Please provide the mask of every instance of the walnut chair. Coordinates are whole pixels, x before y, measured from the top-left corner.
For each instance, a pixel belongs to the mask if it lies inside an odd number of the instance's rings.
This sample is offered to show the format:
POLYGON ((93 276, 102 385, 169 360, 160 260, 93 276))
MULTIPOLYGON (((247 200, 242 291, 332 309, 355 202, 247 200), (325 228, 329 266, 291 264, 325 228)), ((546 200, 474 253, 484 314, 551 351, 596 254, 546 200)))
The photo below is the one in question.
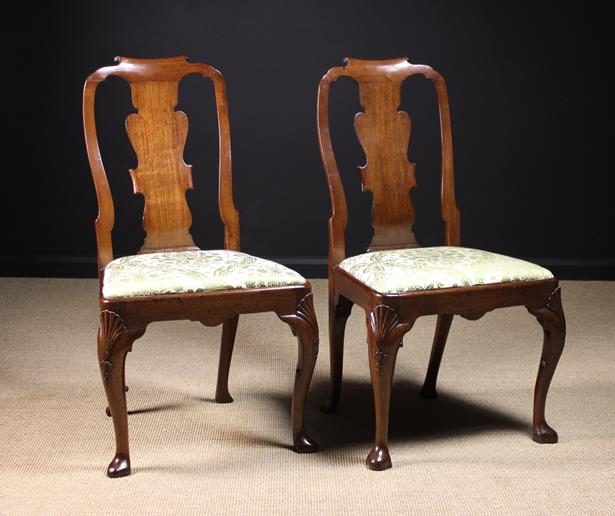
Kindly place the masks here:
POLYGON ((388 446, 389 404, 395 361, 404 336, 420 316, 437 314, 437 323, 427 375, 421 393, 424 398, 435 398, 437 375, 454 313, 473 321, 495 308, 524 305, 544 328, 544 342, 534 394, 533 439, 539 443, 556 443, 558 434, 545 422, 545 402, 549 386, 564 346, 565 322, 557 279, 546 269, 524 261, 484 251, 460 247, 460 218, 454 195, 453 154, 449 106, 445 82, 440 74, 428 66, 410 64, 406 58, 378 61, 347 59, 344 66, 331 68, 320 81, 317 106, 319 143, 332 206, 332 215, 329 221, 329 309, 331 393, 325 412, 334 412, 339 402, 342 376, 344 329, 354 303, 366 310, 369 360, 375 407, 375 442, 365 462, 370 470, 383 470, 392 466, 388 446), (441 214, 445 224, 445 246, 420 248, 412 229, 415 216, 409 192, 415 185, 415 165, 408 161, 407 153, 410 137, 410 117, 399 109, 402 82, 412 75, 421 75, 433 82, 437 93, 441 130, 441 214), (366 253, 346 258, 345 233, 348 218, 345 196, 331 141, 328 114, 329 86, 340 77, 349 77, 358 84, 363 111, 355 116, 355 130, 366 157, 366 165, 359 167, 363 191, 370 191, 373 196, 372 216, 373 238, 366 253))
POLYGON ((230 135, 226 87, 221 73, 209 65, 189 62, 185 57, 161 59, 136 59, 121 57, 116 59, 116 65, 99 69, 86 79, 83 95, 83 115, 86 146, 97 195, 99 210, 96 226, 100 288, 100 328, 98 336, 98 359, 116 438, 116 453, 107 470, 109 478, 130 475, 130 465, 124 372, 126 354, 151 322, 186 319, 200 322, 208 326, 223 325, 215 401, 222 403, 233 402, 228 390, 228 376, 239 314, 273 311, 289 326, 300 342, 292 402, 292 425, 294 450, 301 453, 317 451, 317 446, 304 430, 304 406, 318 351, 318 333, 310 284, 297 273, 281 265, 239 252, 239 217, 233 203, 232 188, 230 135), (100 155, 95 122, 95 95, 97 86, 109 76, 119 76, 130 83, 133 104, 137 111, 126 118, 127 133, 138 158, 138 167, 130 172, 135 192, 145 196, 143 220, 147 238, 137 255, 114 259, 111 239, 114 222, 114 207, 109 185, 100 155), (198 74, 214 83, 219 135, 219 211, 224 227, 224 250, 202 251, 196 246, 190 233, 191 216, 185 193, 192 185, 191 167, 182 160, 188 128, 187 116, 176 110, 179 81, 188 74, 198 74))

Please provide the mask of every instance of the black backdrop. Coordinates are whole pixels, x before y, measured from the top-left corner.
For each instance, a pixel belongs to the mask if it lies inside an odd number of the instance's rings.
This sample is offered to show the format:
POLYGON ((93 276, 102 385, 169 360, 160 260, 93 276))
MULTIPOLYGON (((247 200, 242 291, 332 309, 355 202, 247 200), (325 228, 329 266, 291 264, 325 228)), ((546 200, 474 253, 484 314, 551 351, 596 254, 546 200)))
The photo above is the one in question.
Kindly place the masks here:
MULTIPOLYGON (((606 15, 578 3, 575 10, 537 2, 351 1, 306 2, 164 1, 134 2, 107 0, 103 2, 65 2, 38 8, 25 2, 5 18, 1 38, 4 50, 1 111, 5 122, 2 210, 5 230, 0 256, 0 274, 94 275, 96 200, 85 153, 81 122, 81 91, 84 78, 97 67, 112 64, 114 56, 157 57, 183 54, 221 69, 229 92, 236 206, 240 211, 243 251, 276 259, 310 275, 323 275, 327 248, 326 222, 330 207, 316 139, 315 108, 317 82, 329 67, 341 64, 343 57, 382 58, 409 56, 412 62, 430 64, 443 74, 448 84, 452 113, 458 203, 462 212, 462 244, 531 259, 553 268, 563 277, 614 278, 615 270, 610 190, 604 185, 610 171, 610 88, 601 71, 611 66, 612 58, 603 54, 609 32, 606 15)), ((193 233, 200 247, 215 248, 222 246, 222 231, 216 207, 217 141, 212 89, 206 81, 193 77, 182 82, 180 106, 191 118, 185 160, 193 165, 195 190, 187 194, 194 216, 193 233)), ((142 199, 132 195, 128 169, 137 164, 122 124, 131 109, 128 85, 119 79, 110 79, 99 88, 97 107, 102 152, 116 201, 115 253, 121 255, 136 252, 143 238, 140 222, 142 199)), ((418 188, 412 194, 418 214, 416 232, 423 245, 443 242, 438 202, 438 130, 435 97, 428 82, 416 77, 404 86, 402 106, 414 120, 409 156, 417 165, 418 188)), ((358 253, 370 242, 370 194, 361 194, 356 166, 365 160, 352 128, 352 117, 360 108, 355 84, 345 79, 335 85, 331 98, 334 141, 347 190, 350 212, 349 253, 358 253)))

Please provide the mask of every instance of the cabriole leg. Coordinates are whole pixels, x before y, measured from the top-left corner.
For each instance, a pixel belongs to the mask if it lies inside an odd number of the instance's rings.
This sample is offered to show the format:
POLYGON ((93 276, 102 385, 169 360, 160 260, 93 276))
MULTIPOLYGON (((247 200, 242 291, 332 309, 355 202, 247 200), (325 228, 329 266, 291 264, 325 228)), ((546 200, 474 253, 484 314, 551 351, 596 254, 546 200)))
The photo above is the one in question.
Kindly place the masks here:
POLYGON ((98 335, 98 358, 104 387, 114 427, 116 440, 116 454, 107 469, 107 476, 114 478, 130 475, 130 465, 127 412, 125 389, 125 361, 127 353, 131 350, 133 341, 144 332, 129 334, 124 323, 118 314, 107 310, 103 310, 100 317, 100 327, 98 335))
POLYGON ((306 398, 316 362, 318 351, 318 328, 313 305, 313 293, 309 293, 299 301, 295 314, 281 315, 281 319, 289 324, 293 332, 298 338, 299 348, 292 403, 292 416, 293 442, 295 451, 299 453, 310 453, 318 450, 318 445, 306 434, 304 420, 306 398))
POLYGON ((377 305, 367 316, 368 347, 370 370, 374 399, 375 413, 375 435, 374 444, 366 460, 366 464, 369 469, 377 471, 390 468, 392 464, 388 448, 388 435, 390 400, 392 382, 396 358, 404 334, 411 328, 412 324, 400 322, 396 312, 391 308, 385 305, 377 305))
POLYGON ((557 433, 545 421, 545 410, 546 400, 550 384, 564 347, 566 331, 566 324, 561 301, 560 286, 551 294, 543 308, 535 309, 528 307, 528 311, 537 318, 544 331, 543 348, 535 387, 534 398, 533 423, 533 440, 539 443, 555 443, 559 440, 557 433))

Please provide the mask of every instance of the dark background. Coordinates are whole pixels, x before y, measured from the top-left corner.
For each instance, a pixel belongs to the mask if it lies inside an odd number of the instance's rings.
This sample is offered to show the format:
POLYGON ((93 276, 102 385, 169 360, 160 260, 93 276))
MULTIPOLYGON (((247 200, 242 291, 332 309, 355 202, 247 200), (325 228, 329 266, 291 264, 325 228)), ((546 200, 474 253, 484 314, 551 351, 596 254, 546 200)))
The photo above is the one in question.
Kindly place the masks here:
MULTIPOLYGON (((613 63, 603 50, 612 29, 608 15, 587 4, 574 3, 575 8, 536 2, 352 1, 304 2, 164 1, 134 2, 107 0, 103 2, 67 2, 38 6, 24 2, 5 17, 0 38, 4 47, 1 117, 5 123, 2 205, 5 232, 0 253, 0 275, 95 275, 96 199, 85 152, 81 122, 81 92, 84 78, 98 67, 113 64, 113 56, 160 57, 183 54, 221 69, 228 86, 233 154, 235 202, 241 217, 242 251, 273 258, 311 276, 324 275, 330 206, 316 138, 315 102, 318 81, 328 68, 341 64, 344 57, 381 58, 408 56, 412 62, 433 65, 447 80, 452 112, 458 204, 462 215, 462 244, 531 259, 551 268, 563 278, 615 278, 615 250, 612 244, 612 192, 606 187, 610 166, 611 91, 604 73, 613 63)), ((217 139, 212 87, 206 81, 192 76, 181 84, 179 108, 188 112, 191 125, 184 159, 193 165, 195 190, 187 194, 193 213, 193 236, 202 248, 222 247, 222 230, 216 207, 217 139)), ((144 240, 140 224, 143 200, 132 194, 128 169, 137 165, 122 123, 132 109, 127 83, 111 78, 98 89, 97 108, 101 149, 116 201, 115 255, 133 254, 144 240)), ((418 215, 416 233, 423 246, 442 243, 442 224, 439 217, 439 132, 435 99, 429 82, 416 77, 404 85, 402 106, 414 119, 409 158, 416 163, 418 188, 412 193, 418 215)), ((355 84, 342 79, 333 87, 331 117, 334 143, 347 192, 351 221, 348 232, 348 254, 359 253, 370 241, 370 194, 361 194, 357 168, 365 159, 352 127, 354 113, 360 110, 355 84)))

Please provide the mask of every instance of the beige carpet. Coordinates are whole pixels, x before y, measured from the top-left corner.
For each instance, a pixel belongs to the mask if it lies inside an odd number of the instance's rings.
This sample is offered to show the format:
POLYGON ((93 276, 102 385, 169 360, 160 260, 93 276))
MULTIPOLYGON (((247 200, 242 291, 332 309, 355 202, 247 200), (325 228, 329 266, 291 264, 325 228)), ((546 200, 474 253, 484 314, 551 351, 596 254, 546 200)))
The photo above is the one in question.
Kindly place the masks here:
POLYGON ((97 280, 0 279, 0 514, 90 515, 107 514, 602 514, 615 513, 615 282, 563 282, 563 300, 568 322, 568 340, 547 404, 547 419, 560 435, 559 445, 537 445, 529 437, 533 384, 543 341, 538 323, 522 308, 499 310, 476 322, 455 319, 440 374, 440 399, 424 402, 417 394, 426 369, 435 318, 422 318, 406 338, 398 360, 393 396, 390 447, 395 467, 383 473, 369 472, 363 465, 372 438, 373 416, 363 316, 356 308, 348 324, 345 381, 340 414, 326 417, 317 411, 326 394, 328 363, 325 281, 314 280, 322 344, 309 401, 308 429, 321 446, 319 454, 301 456, 290 451, 290 397, 297 347, 288 327, 271 314, 241 317, 231 373, 232 405, 212 403, 220 330, 188 322, 152 324, 126 361, 133 476, 112 481, 103 475, 114 448, 111 420, 104 415, 105 400, 96 361, 97 280))

